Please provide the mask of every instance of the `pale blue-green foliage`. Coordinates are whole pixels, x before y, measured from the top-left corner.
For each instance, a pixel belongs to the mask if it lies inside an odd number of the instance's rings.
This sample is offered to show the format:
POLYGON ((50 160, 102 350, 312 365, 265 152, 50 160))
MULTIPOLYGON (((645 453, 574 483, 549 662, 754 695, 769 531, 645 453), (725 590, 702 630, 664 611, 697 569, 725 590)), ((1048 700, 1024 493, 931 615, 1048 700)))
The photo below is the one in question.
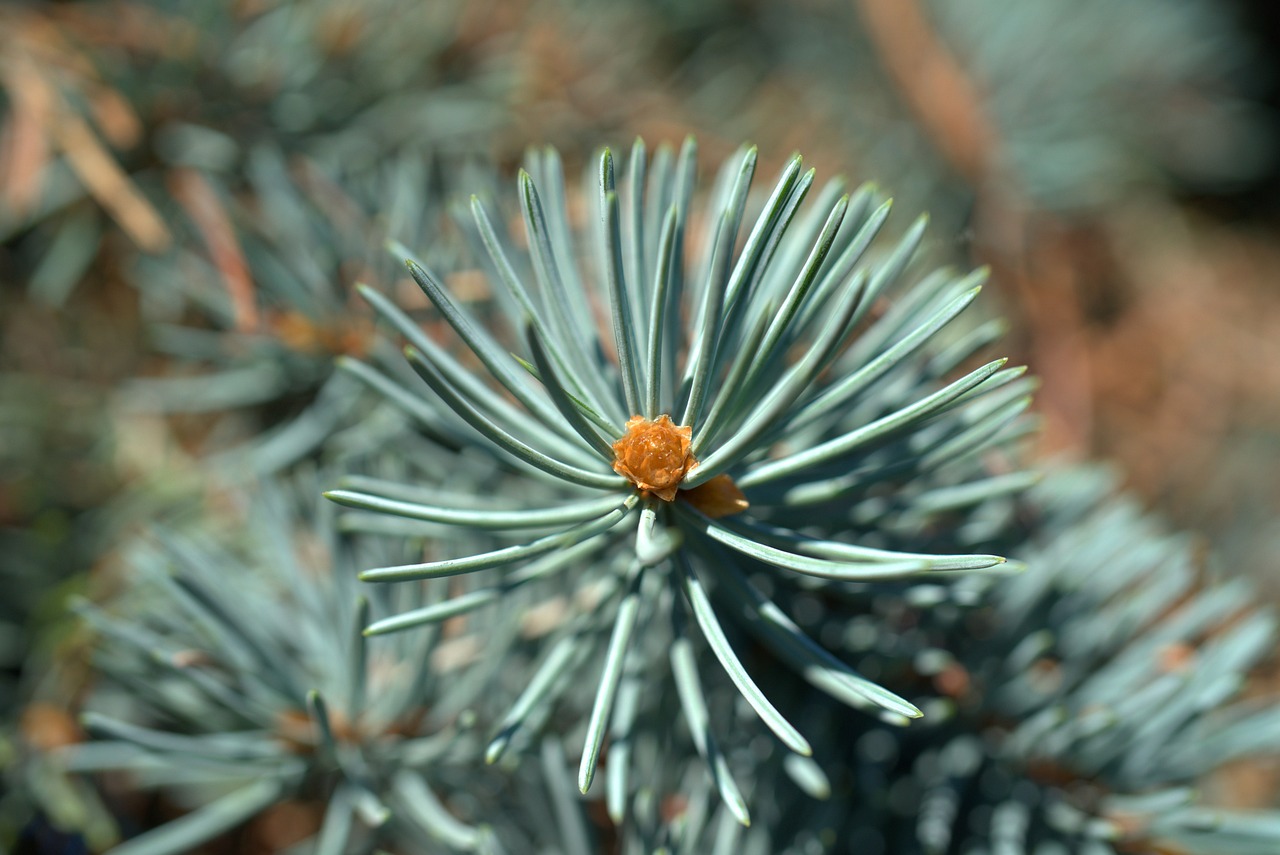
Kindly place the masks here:
MULTIPOLYGON (((509 546, 364 571, 368 581, 408 581, 512 567, 497 583, 469 589, 461 600, 469 610, 494 601, 506 587, 558 573, 568 588, 592 590, 595 609, 574 615, 572 631, 549 652, 488 754, 496 760, 527 714, 554 701, 553 684, 603 651, 599 686, 587 722, 578 786, 587 791, 606 732, 626 742, 635 709, 619 700, 627 673, 640 672, 665 692, 671 684, 634 650, 636 629, 652 621, 671 635, 670 668, 684 717, 725 801, 745 824, 748 811, 717 748, 692 645, 700 635, 751 708, 782 743, 806 759, 814 750, 752 677, 731 637, 743 628, 815 685, 843 702, 902 724, 919 715, 917 706, 856 673, 806 636, 747 576, 761 566, 793 584, 817 586, 1011 570, 999 555, 953 553, 954 542, 933 519, 1026 487, 1026 475, 991 477, 979 459, 1018 435, 1031 386, 1020 370, 972 359, 999 335, 999 327, 954 322, 976 297, 983 274, 908 273, 926 224, 918 219, 889 247, 875 244, 890 207, 869 184, 847 193, 841 178, 830 181, 808 199, 815 175, 792 156, 765 198, 751 195, 756 150, 744 147, 720 167, 704 206, 695 204, 696 145, 689 139, 678 153, 663 145, 651 156, 639 140, 622 169, 606 149, 588 175, 582 197, 590 218, 575 235, 558 156, 551 150, 532 151, 517 188, 528 256, 510 251, 491 202, 472 199, 474 241, 484 248, 502 318, 479 319, 415 256, 409 270, 482 372, 465 364, 455 345, 439 343, 375 289, 363 289, 373 306, 407 342, 408 361, 430 388, 407 386, 375 368, 348 361, 349 370, 432 424, 441 402, 485 442, 489 455, 529 478, 511 499, 459 501, 447 483, 413 490, 369 482, 331 491, 328 497, 353 509, 502 534, 509 546), (749 510, 714 520, 681 495, 667 503, 641 491, 610 467, 627 418, 667 415, 692 429, 692 451, 699 461, 680 485, 684 491, 727 475, 745 491, 749 510)), ((435 603, 370 624, 373 636, 430 624, 462 612, 461 604, 435 603)), ((610 807, 620 818, 628 789, 626 771, 610 763, 610 807)))
POLYGON ((622 851, 789 853, 832 851, 929 855, 963 852, 1104 855, 1136 851, 1168 851, 1198 855, 1257 855, 1280 851, 1280 811, 1241 812, 1200 784, 1226 764, 1280 752, 1280 714, 1274 697, 1244 697, 1247 677, 1275 648, 1275 619, 1242 581, 1208 582, 1192 539, 1169 530, 1117 491, 1113 474, 1099 468, 1074 467, 1052 472, 1012 508, 1024 524, 1006 529, 999 539, 1025 540, 1020 551, 1034 569, 1012 580, 970 578, 953 587, 909 584, 897 590, 868 589, 845 601, 811 600, 802 605, 812 626, 856 667, 918 690, 926 717, 911 728, 890 728, 867 718, 852 718, 817 695, 796 698, 801 724, 826 746, 817 778, 776 749, 735 752, 745 795, 755 807, 751 829, 741 830, 728 811, 694 790, 679 817, 663 821, 653 803, 635 811, 622 851))
MULTIPOLYGON (((335 355, 369 349, 371 358, 400 365, 395 348, 370 339, 371 318, 353 289, 359 279, 389 288, 406 275, 380 248, 388 232, 426 236, 439 233, 448 216, 442 206, 421 202, 444 195, 433 179, 433 158, 417 154, 398 156, 375 170, 326 172, 306 159, 290 162, 276 149, 262 146, 251 153, 246 172, 253 194, 246 199, 234 193, 231 184, 211 174, 202 177, 232 232, 210 236, 184 215, 172 221, 180 240, 167 256, 138 258, 134 271, 152 348, 169 361, 169 375, 133 379, 122 391, 128 407, 165 412, 237 413, 249 438, 213 460, 217 469, 232 464, 254 474, 272 473, 321 450, 328 437, 353 423, 379 401, 346 376, 332 371, 335 355), (230 241, 243 255, 254 320, 249 325, 238 319, 229 278, 235 275, 218 241, 230 241), (282 421, 260 415, 265 407, 289 410, 294 400, 307 403, 282 421)), ((443 268, 452 269, 450 248, 439 248, 443 268)))
MULTIPOLYGON (((258 109, 275 139, 288 141, 333 168, 376 169, 389 153, 425 147, 456 152, 475 151, 511 121, 501 105, 515 80, 500 57, 461 79, 449 70, 446 54, 457 46, 469 7, 463 2, 418 3, 413 0, 377 0, 354 7, 340 0, 306 0, 300 3, 269 0, 249 13, 200 0, 156 0, 157 8, 201 23, 209 61, 234 89, 231 109, 258 109)), ((221 145, 234 147, 239 140, 227 134, 221 145)))
MULTIPOLYGON (((1277 816, 1217 811, 1191 788, 1226 762, 1277 747, 1275 704, 1236 699, 1248 672, 1273 645, 1273 624, 1240 583, 1205 587, 1187 538, 1167 534, 1092 470, 1072 470, 1038 483, 1008 447, 1031 427, 1024 415, 1033 381, 981 356, 1004 330, 998 322, 966 319, 981 274, 917 273, 911 261, 924 235, 919 220, 888 246, 872 242, 889 212, 869 186, 848 196, 834 183, 805 203, 812 179, 791 159, 770 194, 748 193, 756 153, 744 148, 722 168, 705 207, 694 203, 695 147, 679 151, 635 149, 620 182, 607 154, 589 174, 586 195, 601 216, 576 235, 554 152, 534 151, 516 190, 530 255, 512 250, 493 198, 455 207, 464 241, 488 267, 492 294, 467 304, 415 259, 411 273, 458 337, 439 335, 376 288, 363 289, 371 305, 409 344, 411 372, 399 359, 344 360, 343 380, 370 386, 389 401, 320 446, 348 472, 317 508, 315 476, 260 489, 229 522, 163 526, 126 551, 127 596, 82 611, 100 635, 97 684, 84 722, 95 739, 59 755, 70 771, 124 770, 141 787, 160 787, 193 812, 121 846, 122 854, 179 852, 290 797, 321 798, 327 805, 315 852, 364 851, 382 842, 412 851, 598 851, 604 836, 580 799, 599 768, 622 852, 990 852, 1103 855, 1156 844, 1199 855, 1252 855, 1276 851, 1277 816), (729 474, 751 502, 744 513, 711 520, 683 497, 668 505, 641 493, 611 470, 611 445, 631 412, 687 417, 700 462, 684 485, 729 474)), ((467 262, 447 246, 443 265, 460 270, 467 262)))
MULTIPOLYGON (((241 823, 282 800, 304 797, 325 803, 324 821, 309 844, 317 854, 366 851, 378 841, 396 841, 402 852, 505 850, 490 828, 495 804, 477 804, 475 792, 497 792, 500 784, 482 768, 474 705, 489 683, 492 668, 467 668, 476 644, 504 646, 513 640, 519 622, 500 612, 472 620, 464 633, 444 640, 438 632, 369 639, 361 632, 367 621, 440 597, 438 584, 366 590, 357 581, 354 567, 388 551, 390 542, 340 537, 327 502, 318 511, 314 475, 223 496, 237 505, 227 518, 156 529, 122 552, 127 594, 99 606, 82 604, 81 612, 98 639, 95 652, 96 683, 82 722, 94 738, 54 756, 59 768, 78 773, 121 771, 139 789, 161 788, 191 813, 126 841, 111 851, 120 855, 180 853, 241 823)), ((483 473, 454 467, 455 478, 483 478, 483 473)), ((506 828, 519 830, 518 819, 505 817, 506 828)))

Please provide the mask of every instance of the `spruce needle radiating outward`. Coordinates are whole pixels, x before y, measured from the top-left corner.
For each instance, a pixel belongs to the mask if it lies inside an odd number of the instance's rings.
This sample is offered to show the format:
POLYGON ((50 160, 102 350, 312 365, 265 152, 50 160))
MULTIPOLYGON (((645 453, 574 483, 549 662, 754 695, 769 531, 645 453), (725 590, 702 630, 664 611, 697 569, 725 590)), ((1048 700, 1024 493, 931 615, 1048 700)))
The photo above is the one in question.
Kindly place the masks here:
MULTIPOLYGON (((510 543, 495 549, 364 571, 365 581, 426 579, 494 568, 510 582, 460 593, 456 608, 444 602, 380 620, 367 631, 379 634, 425 625, 489 604, 519 577, 551 572, 585 586, 604 576, 620 582, 556 647, 554 672, 540 672, 491 745, 491 758, 566 689, 565 669, 602 668, 581 762, 578 785, 588 790, 609 725, 625 740, 640 698, 619 691, 645 674, 674 685, 642 664, 635 635, 662 610, 686 606, 730 682, 783 745, 804 756, 816 749, 752 676, 756 658, 744 657, 743 630, 763 637, 771 651, 837 699, 904 719, 920 715, 914 704, 856 674, 804 634, 759 588, 761 573, 805 587, 953 576, 1005 567, 1002 556, 925 552, 900 535, 922 495, 934 503, 992 475, 972 458, 937 457, 976 423, 988 394, 1018 375, 1000 359, 975 368, 964 352, 936 371, 939 354, 961 337, 950 327, 977 296, 976 278, 942 272, 897 298, 924 230, 923 218, 887 251, 874 248, 889 208, 870 185, 847 194, 838 178, 810 198, 816 176, 794 155, 766 199, 751 196, 758 154, 746 146, 724 163, 709 210, 692 203, 697 146, 688 138, 676 158, 663 146, 653 156, 637 141, 623 170, 605 148, 582 195, 591 213, 574 243, 558 157, 550 149, 533 152, 516 185, 530 254, 505 247, 490 206, 472 198, 473 227, 491 265, 498 312, 481 318, 453 296, 425 260, 405 258, 410 274, 457 336, 455 346, 430 340, 390 299, 366 289, 372 308, 410 341, 405 354, 427 387, 410 388, 348 360, 352 373, 414 411, 413 396, 440 401, 476 433, 475 446, 529 479, 528 492, 453 508, 373 490, 333 490, 328 497, 352 509, 496 534, 510 543), (890 508, 880 521, 859 519, 853 499, 875 496, 890 508), (791 497, 835 480, 841 487, 796 503, 791 497), (454 357, 460 344, 473 358, 454 357)), ((691 727, 722 727, 706 716, 691 638, 672 647, 675 682, 691 727)), ((709 733, 694 737, 742 822, 748 814, 709 733)), ((620 811, 626 795, 613 791, 610 810, 620 811)), ((615 790, 628 780, 621 772, 609 776, 615 790)), ((1000 421, 983 438, 999 442, 1000 421)))

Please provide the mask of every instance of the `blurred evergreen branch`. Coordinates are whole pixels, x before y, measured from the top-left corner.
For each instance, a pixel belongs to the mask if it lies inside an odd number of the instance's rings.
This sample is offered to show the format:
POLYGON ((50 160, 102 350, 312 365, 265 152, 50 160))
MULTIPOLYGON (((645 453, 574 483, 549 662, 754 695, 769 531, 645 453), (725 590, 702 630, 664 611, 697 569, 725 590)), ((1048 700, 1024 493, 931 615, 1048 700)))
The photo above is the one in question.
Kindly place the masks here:
MULTIPOLYGON (((420 604, 432 587, 363 596, 348 565, 371 546, 338 540, 328 513, 315 514, 313 479, 264 485, 246 497, 232 492, 226 518, 155 530, 123 551, 123 595, 101 607, 84 602, 79 610, 97 638, 96 679, 82 726, 97 739, 66 747, 51 757, 58 771, 88 774, 116 770, 127 774, 130 788, 161 789, 193 812, 131 839, 112 851, 120 853, 182 853, 289 799, 319 806, 310 832, 317 852, 346 852, 355 840, 406 839, 416 852, 426 839, 467 851, 496 851, 485 830, 454 819, 421 777, 470 792, 479 789, 477 744, 468 707, 483 688, 485 673, 463 668, 480 631, 493 641, 513 633, 513 623, 473 624, 461 635, 451 631, 367 642, 359 630, 371 616, 420 604)), ((84 805, 69 780, 59 780, 44 766, 47 805, 66 822, 78 815, 97 818, 97 826, 84 829, 99 843, 112 831, 101 806, 84 805)))
POLYGON ((349 378, 332 374, 333 360, 337 355, 379 355, 370 318, 354 298, 354 282, 368 281, 390 289, 406 278, 379 248, 389 235, 430 236, 447 226, 444 205, 406 204, 439 181, 431 159, 411 154, 396 158, 369 174, 331 176, 310 160, 296 161, 292 169, 277 150, 259 149, 250 160, 249 193, 235 193, 222 181, 189 169, 174 173, 177 198, 185 210, 177 249, 164 257, 139 259, 134 274, 161 374, 133 379, 122 391, 129 407, 145 412, 231 414, 230 435, 241 439, 235 451, 215 446, 215 465, 235 465, 260 474, 275 471, 316 452, 329 435, 354 421, 356 412, 373 404, 349 378))

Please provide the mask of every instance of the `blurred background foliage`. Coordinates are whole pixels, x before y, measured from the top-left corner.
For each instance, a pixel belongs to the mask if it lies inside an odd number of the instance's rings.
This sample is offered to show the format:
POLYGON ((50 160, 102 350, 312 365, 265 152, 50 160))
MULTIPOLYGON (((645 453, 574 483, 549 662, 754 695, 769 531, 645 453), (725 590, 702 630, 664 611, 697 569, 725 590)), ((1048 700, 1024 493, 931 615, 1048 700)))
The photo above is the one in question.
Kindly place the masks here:
MULTIPOLYGON (((1018 4, 988 0, 626 0, 481 0, 425 3, 412 0, 109 0, 49 3, 0 3, 0 575, 0 716, 16 722, 18 693, 35 698, 69 675, 49 663, 75 660, 78 640, 61 616, 68 594, 112 587, 107 548, 156 513, 217 502, 205 475, 210 464, 267 474, 310 454, 377 402, 354 398, 330 368, 335 354, 371 355, 370 318, 351 290, 361 280, 412 299, 402 272, 381 249, 382 238, 412 234, 417 252, 457 244, 451 208, 516 165, 529 143, 558 146, 572 176, 602 139, 624 148, 637 134, 654 144, 696 134, 706 163, 727 155, 744 139, 758 144, 766 175, 798 148, 821 173, 876 180, 907 210, 930 210, 935 223, 925 249, 932 261, 989 264, 1015 355, 1043 378, 1041 453, 1117 460, 1128 485, 1183 527, 1204 536, 1227 574, 1250 574, 1274 597, 1280 533, 1280 205, 1280 17, 1262 0, 1050 0, 1018 4)), ((11 761, 25 741, 54 744, 75 726, 26 712, 22 739, 5 744, 11 761)), ((446 252, 431 263, 482 301, 484 280, 446 252)))

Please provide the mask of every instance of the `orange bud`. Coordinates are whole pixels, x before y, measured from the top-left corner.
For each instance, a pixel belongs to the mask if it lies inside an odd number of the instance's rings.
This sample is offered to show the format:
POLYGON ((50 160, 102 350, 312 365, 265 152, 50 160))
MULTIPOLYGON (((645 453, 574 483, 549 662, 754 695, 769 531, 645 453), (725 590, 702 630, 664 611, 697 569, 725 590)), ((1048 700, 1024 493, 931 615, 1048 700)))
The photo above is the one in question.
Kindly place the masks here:
POLYGON ((663 414, 652 422, 637 414, 627 421, 625 435, 612 445, 615 456, 613 470, 629 479, 642 493, 654 495, 665 501, 673 501, 683 477, 698 463, 690 452, 692 428, 688 426, 676 426, 667 414, 663 414))

